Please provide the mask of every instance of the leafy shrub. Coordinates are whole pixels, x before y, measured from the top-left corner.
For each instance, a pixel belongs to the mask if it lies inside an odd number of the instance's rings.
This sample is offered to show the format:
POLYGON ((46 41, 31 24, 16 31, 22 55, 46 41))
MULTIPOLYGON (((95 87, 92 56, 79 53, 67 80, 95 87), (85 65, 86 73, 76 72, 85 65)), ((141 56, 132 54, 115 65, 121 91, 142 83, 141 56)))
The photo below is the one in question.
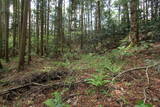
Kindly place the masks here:
POLYGON ((54 99, 49 99, 44 102, 45 105, 49 107, 71 107, 67 104, 63 103, 61 95, 62 95, 62 94, 58 92, 55 92, 53 93, 54 99))

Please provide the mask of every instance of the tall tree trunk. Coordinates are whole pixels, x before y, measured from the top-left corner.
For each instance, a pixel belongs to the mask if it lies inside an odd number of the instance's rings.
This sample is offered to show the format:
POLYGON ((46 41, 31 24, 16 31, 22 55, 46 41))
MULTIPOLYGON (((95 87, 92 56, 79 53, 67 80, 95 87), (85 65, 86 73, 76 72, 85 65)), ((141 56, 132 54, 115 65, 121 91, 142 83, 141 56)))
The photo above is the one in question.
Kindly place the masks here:
MULTIPOLYGON (((2 58, 3 54, 2 56, 3 52, 3 47, 2 34, 2 21, 1 23, 2 19, 2 12, 0 12, 0 58, 2 58)), ((2 11, 2 1, 0 1, 0 11, 2 11)))
POLYGON ((137 44, 139 40, 138 31, 138 25, 137 18, 138 18, 137 11, 138 6, 137 8, 138 5, 138 2, 140 1, 137 0, 131 0, 130 4, 131 16, 131 29, 130 36, 131 42, 133 45, 137 44))
POLYGON ((97 32, 100 32, 101 28, 101 8, 100 1, 98 0, 97 3, 97 8, 96 12, 97 10, 96 15, 97 13, 96 17, 97 15, 96 22, 96 28, 97 32))
POLYGON ((27 63, 30 64, 31 58, 31 34, 32 36, 31 31, 31 1, 29 4, 29 21, 28 26, 29 24, 28 29, 29 29, 28 32, 28 54, 27 63))
POLYGON ((44 0, 41 0, 41 38, 40 42, 41 40, 40 47, 40 53, 42 57, 44 54, 44 0))
POLYGON ((18 14, 17 16, 18 12, 18 1, 17 0, 13 0, 13 48, 12 55, 15 56, 16 54, 16 41, 18 30, 17 31, 18 25, 17 21, 18 19, 18 14))
POLYGON ((2 2, 2 6, 4 10, 2 11, 4 12, 3 17, 3 28, 4 26, 3 32, 3 36, 5 39, 4 38, 5 42, 5 59, 7 63, 9 60, 9 46, 8 42, 9 32, 9 0, 3 0, 2 2))
POLYGON ((37 7, 36 5, 36 32, 37 42, 36 49, 36 53, 39 54, 39 48, 40 50, 39 46, 40 48, 39 43, 39 0, 37 0, 36 3, 37 7))
POLYGON ((62 20, 63 22, 62 15, 62 6, 63 0, 59 0, 58 3, 58 14, 57 12, 58 18, 58 23, 57 21, 58 25, 58 34, 57 35, 60 41, 59 40, 60 44, 59 46, 61 46, 57 48, 61 48, 61 54, 63 50, 63 46, 62 48, 63 44, 63 29, 62 20))
POLYGON ((81 49, 83 49, 83 41, 84 29, 84 4, 82 0, 81 9, 81 49))
POLYGON ((47 39, 46 43, 47 41, 46 46, 46 53, 48 53, 48 48, 49 36, 49 28, 50 24, 49 23, 50 11, 50 0, 48 0, 48 4, 47 9, 48 7, 47 11, 48 9, 47 14, 47 39))
POLYGON ((25 54, 26 46, 25 48, 26 42, 26 37, 27 31, 27 27, 28 13, 29 4, 30 0, 23 0, 22 3, 22 9, 21 22, 21 26, 22 26, 20 34, 22 36, 20 37, 21 39, 19 52, 19 56, 18 71, 19 71, 24 68, 25 58, 25 54))

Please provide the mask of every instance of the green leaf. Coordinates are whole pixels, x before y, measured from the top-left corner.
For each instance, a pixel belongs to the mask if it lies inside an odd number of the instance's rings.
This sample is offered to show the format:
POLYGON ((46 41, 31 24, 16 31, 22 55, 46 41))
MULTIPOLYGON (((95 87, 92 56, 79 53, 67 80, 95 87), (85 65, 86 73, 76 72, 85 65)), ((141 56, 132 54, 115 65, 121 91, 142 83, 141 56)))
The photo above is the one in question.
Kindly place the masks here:
POLYGON ((55 107, 54 100, 53 99, 49 99, 45 101, 44 104, 49 107, 55 107))

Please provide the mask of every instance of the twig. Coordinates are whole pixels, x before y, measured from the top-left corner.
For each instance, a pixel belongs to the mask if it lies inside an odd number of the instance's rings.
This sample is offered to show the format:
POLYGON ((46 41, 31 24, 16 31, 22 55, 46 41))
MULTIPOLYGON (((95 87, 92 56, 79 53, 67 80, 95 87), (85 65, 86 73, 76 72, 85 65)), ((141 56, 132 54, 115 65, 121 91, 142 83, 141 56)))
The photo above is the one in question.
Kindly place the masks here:
POLYGON ((145 87, 143 92, 144 94, 144 101, 143 99, 144 103, 145 103, 147 99, 146 90, 147 89, 148 89, 150 82, 150 81, 148 73, 148 66, 145 71, 146 72, 147 82, 148 83, 147 87, 145 87))
POLYGON ((145 104, 147 99, 146 90, 148 87, 145 87, 143 91, 144 97, 143 103, 144 102, 145 104))
POLYGON ((150 81, 148 73, 148 69, 150 68, 147 67, 145 73, 146 71, 147 82, 149 86, 150 81))

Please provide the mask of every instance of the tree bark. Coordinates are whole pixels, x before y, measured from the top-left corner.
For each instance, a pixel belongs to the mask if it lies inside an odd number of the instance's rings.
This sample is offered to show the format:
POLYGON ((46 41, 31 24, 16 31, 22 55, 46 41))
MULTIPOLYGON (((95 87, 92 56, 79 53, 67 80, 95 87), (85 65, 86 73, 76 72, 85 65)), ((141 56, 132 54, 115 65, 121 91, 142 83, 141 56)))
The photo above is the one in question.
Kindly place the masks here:
POLYGON ((82 0, 81 9, 81 49, 83 49, 83 41, 84 29, 84 4, 82 0))
POLYGON ((8 42, 9 32, 9 0, 4 0, 2 1, 3 15, 3 22, 2 20, 3 24, 3 29, 4 27, 3 31, 3 35, 5 43, 4 42, 5 46, 5 59, 7 63, 9 60, 9 46, 8 42))
POLYGON ((31 58, 31 1, 29 4, 29 21, 28 26, 29 24, 28 28, 29 26, 28 30, 29 28, 28 33, 28 54, 27 63, 30 64, 31 58))
POLYGON ((19 60, 18 67, 18 71, 22 70, 24 68, 25 58, 25 54, 26 46, 25 48, 26 42, 27 28, 28 13, 29 4, 30 0, 23 0, 22 3, 22 8, 21 23, 21 28, 22 26, 20 34, 21 38, 20 36, 21 39, 19 53, 19 60))
POLYGON ((37 0, 36 5, 37 5, 36 8, 36 31, 37 43, 36 48, 36 52, 39 56, 39 46, 40 48, 39 43, 39 0, 37 0))
POLYGON ((40 46, 40 53, 42 57, 44 54, 44 0, 41 0, 41 14, 40 12, 41 16, 41 38, 40 43, 41 41, 40 46))
POLYGON ((0 59, 0 69, 3 69, 3 67, 0 59))
POLYGON ((130 4, 131 16, 131 27, 130 36, 129 34, 131 41, 131 42, 133 45, 137 44, 139 40, 138 33, 138 24, 137 19, 138 17, 137 12, 138 4, 138 0, 131 0, 130 4))

